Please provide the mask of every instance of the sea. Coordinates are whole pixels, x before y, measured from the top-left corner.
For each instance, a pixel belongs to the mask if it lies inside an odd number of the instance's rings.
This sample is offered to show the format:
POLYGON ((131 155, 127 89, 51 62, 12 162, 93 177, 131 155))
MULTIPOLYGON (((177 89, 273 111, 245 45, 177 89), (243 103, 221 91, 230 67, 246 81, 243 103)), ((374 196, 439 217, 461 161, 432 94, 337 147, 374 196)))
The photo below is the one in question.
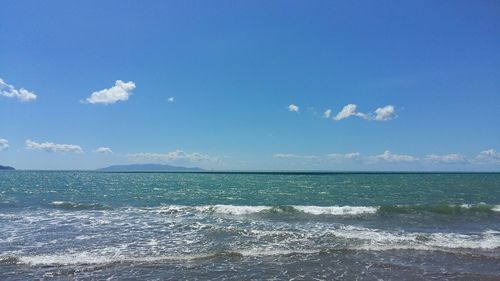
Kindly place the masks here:
POLYGON ((0 280, 500 280, 500 173, 364 173, 252 172, 127 173, 73 171, 0 171, 0 280))

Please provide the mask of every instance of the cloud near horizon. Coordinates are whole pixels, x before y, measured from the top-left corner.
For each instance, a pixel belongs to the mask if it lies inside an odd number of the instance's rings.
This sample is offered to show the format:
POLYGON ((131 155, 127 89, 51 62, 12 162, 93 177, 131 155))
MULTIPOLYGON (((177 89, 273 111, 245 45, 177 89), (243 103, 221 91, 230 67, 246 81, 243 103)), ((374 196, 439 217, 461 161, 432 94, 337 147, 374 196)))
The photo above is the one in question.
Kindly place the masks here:
POLYGON ((391 153, 388 149, 382 154, 374 156, 374 159, 378 161, 391 162, 391 163, 400 162, 414 162, 420 159, 410 155, 399 154, 395 154, 391 153))
POLYGON ((103 154, 107 154, 112 153, 112 150, 108 147, 98 147, 98 148, 93 151, 93 152, 103 154))
POLYGON ((206 162, 219 162, 219 157, 210 156, 205 154, 197 153, 199 152, 188 153, 179 149, 174 151, 163 153, 150 153, 146 152, 138 153, 132 153, 125 155, 130 159, 141 162, 147 161, 158 162, 191 162, 195 163, 206 162))
POLYGON ((114 86, 108 89, 104 89, 99 91, 93 92, 89 97, 85 99, 82 103, 96 104, 102 104, 106 105, 113 104, 119 101, 127 101, 132 94, 132 92, 136 87, 135 83, 131 81, 125 83, 121 80, 117 80, 114 86))
POLYGON ((323 155, 304 155, 289 153, 277 153, 272 155, 273 158, 281 159, 300 160, 316 160, 321 162, 326 161, 334 161, 338 163, 355 161, 359 163, 370 164, 374 164, 378 162, 395 163, 415 163, 428 164, 432 163, 445 165, 452 164, 465 164, 469 165, 478 164, 500 164, 500 153, 494 149, 481 151, 475 158, 468 159, 465 155, 457 154, 445 154, 441 155, 433 154, 429 154, 421 158, 405 154, 396 154, 386 150, 381 154, 377 155, 363 156, 360 152, 342 153, 334 153, 323 155))
POLYGON ((488 149, 490 150, 485 150, 480 152, 475 158, 475 161, 481 163, 500 163, 500 152, 498 152, 494 149, 488 149))
POLYGON ((468 161, 465 156, 458 154, 452 154, 442 155, 430 154, 425 157, 426 162, 427 161, 441 163, 447 164, 456 163, 467 163, 468 161))
POLYGON ((277 158, 286 159, 286 158, 290 159, 310 159, 308 160, 314 159, 318 159, 318 157, 314 155, 299 155, 293 154, 279 153, 275 153, 277 154, 273 154, 273 158, 277 158))
POLYGON ((410 155, 398 154, 391 153, 388 149, 381 154, 379 155, 369 156, 363 157, 360 152, 344 153, 334 153, 328 154, 324 156, 308 155, 300 155, 288 153, 282 153, 274 154, 272 158, 290 159, 317 160, 319 161, 329 160, 341 162, 342 161, 361 161, 365 163, 382 162, 394 163, 403 162, 414 162, 419 161, 419 158, 410 155))
POLYGON ((358 152, 355 152, 351 153, 344 153, 346 154, 338 153, 333 153, 326 155, 326 158, 330 160, 357 160, 361 159, 361 154, 358 152))
POLYGON ((37 150, 49 152, 64 152, 79 153, 83 153, 83 149, 80 146, 72 144, 56 144, 51 142, 47 142, 39 143, 28 139, 28 140, 25 141, 26 147, 26 149, 31 150, 37 150))
POLYGON ((6 150, 10 147, 9 146, 8 140, 4 139, 0 139, 0 151, 6 150))
POLYGON ((27 89, 22 88, 18 90, 13 85, 7 84, 4 80, 0 78, 0 95, 5 97, 12 98, 16 98, 22 102, 28 102, 36 100, 37 96, 34 92, 26 90, 27 89))

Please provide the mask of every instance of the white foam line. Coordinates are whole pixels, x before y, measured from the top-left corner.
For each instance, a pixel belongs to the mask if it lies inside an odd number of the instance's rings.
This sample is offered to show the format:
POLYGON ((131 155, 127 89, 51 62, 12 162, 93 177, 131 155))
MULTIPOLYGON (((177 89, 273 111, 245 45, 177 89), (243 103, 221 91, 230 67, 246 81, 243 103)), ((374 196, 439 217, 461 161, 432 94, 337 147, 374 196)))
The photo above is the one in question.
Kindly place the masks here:
POLYGON ((47 265, 60 265, 99 264, 116 263, 137 262, 135 263, 146 262, 177 261, 203 259, 226 254, 231 256, 232 253, 251 257, 284 255, 297 254, 311 254, 320 252, 320 250, 300 250, 296 251, 292 250, 267 250, 252 249, 248 250, 229 252, 184 255, 182 254, 175 254, 162 256, 140 257, 131 257, 132 253, 128 255, 121 254, 105 256, 101 255, 96 255, 92 252, 88 252, 53 254, 43 255, 23 256, 19 257, 20 263, 27 264, 32 266, 47 265))
MULTIPOLYGON (((103 256, 95 255, 90 252, 79 252, 81 253, 65 254, 42 255, 26 256, 19 257, 20 262, 25 264, 34 265, 66 265, 89 264, 101 264, 121 262, 154 262, 170 260, 185 260, 197 258, 196 256, 175 256, 177 257, 169 256, 145 257, 115 256, 103 256)), ((202 257, 201 254, 198 258, 202 257)))
MULTIPOLYGON (((345 249, 379 251, 403 249, 408 249, 432 251, 438 250, 443 251, 452 251, 458 249, 479 249, 488 250, 500 248, 500 231, 490 230, 474 235, 469 235, 454 233, 443 233, 391 232, 367 228, 351 226, 344 226, 326 231, 323 235, 331 234, 337 237, 358 241, 349 241, 345 249)), ((154 262, 184 260, 204 259, 220 255, 229 255, 233 253, 237 255, 256 257, 298 254, 313 254, 329 248, 323 244, 315 247, 292 249, 268 245, 264 248, 236 249, 228 252, 197 254, 179 254, 175 253, 159 256, 142 256, 138 253, 124 251, 120 248, 111 247, 89 251, 50 254, 19 257, 20 263, 31 265, 65 265, 88 264, 99 264, 123 262, 154 262)), ((307 237, 319 237, 313 232, 307 237)), ((335 250, 335 245, 330 249, 335 250)))
POLYGON ((378 211, 379 207, 363 206, 331 206, 327 207, 315 206, 292 206, 295 208, 303 212, 315 215, 352 215, 369 214, 373 214, 378 211))
MULTIPOLYGON (((163 206, 158 209, 161 212, 191 212, 214 213, 237 215, 245 215, 257 213, 273 209, 273 206, 247 206, 229 205, 217 204, 219 205, 189 206, 171 205, 167 206, 163 206)), ((292 207, 299 211, 309 214, 316 215, 348 215, 371 214, 376 213, 379 207, 365 206, 315 206, 293 205, 292 207)))
POLYGON ((225 205, 209 205, 205 206, 202 206, 196 207, 196 210, 203 212, 212 212, 225 214, 242 215, 256 213, 272 209, 272 207, 266 206, 245 206, 225 205))
POLYGON ((61 201, 54 201, 49 204, 53 205, 57 205, 55 206, 66 204, 75 204, 71 202, 61 201))
POLYGON ((347 226, 337 229, 331 231, 331 233, 336 236, 349 239, 357 239, 365 242, 358 247, 369 249, 424 249, 434 250, 447 248, 452 249, 466 248, 471 249, 493 249, 500 248, 500 232, 491 230, 486 231, 479 235, 469 235, 453 233, 394 233, 373 229, 349 226, 347 226))

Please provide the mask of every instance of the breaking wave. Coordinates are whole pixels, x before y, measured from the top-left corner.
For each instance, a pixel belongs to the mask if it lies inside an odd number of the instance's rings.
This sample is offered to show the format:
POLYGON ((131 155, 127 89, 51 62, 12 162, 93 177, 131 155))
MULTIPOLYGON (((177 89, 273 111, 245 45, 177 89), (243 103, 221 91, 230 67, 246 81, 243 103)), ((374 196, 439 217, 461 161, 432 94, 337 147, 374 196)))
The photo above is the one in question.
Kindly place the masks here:
POLYGON ((399 214, 415 213, 426 212, 447 215, 459 215, 476 213, 483 214, 491 214, 496 212, 500 212, 500 205, 478 204, 464 204, 460 205, 446 204, 435 204, 431 205, 391 205, 381 206, 378 211, 379 213, 386 214, 401 213, 399 214))
POLYGON ((108 206, 96 203, 78 203, 66 201, 54 201, 49 204, 52 206, 59 209, 70 210, 102 210, 111 209, 108 206))
POLYGON ((147 254, 149 249, 137 249, 131 252, 123 249, 112 248, 93 249, 88 251, 72 252, 64 252, 34 255, 10 255, 0 256, 0 264, 25 264, 33 266, 74 265, 85 265, 119 263, 151 263, 188 260, 200 260, 224 257, 234 258, 249 257, 304 255, 332 252, 358 250, 375 251, 400 250, 441 251, 460 254, 456 249, 483 250, 495 250, 500 248, 500 232, 491 230, 479 234, 469 235, 454 233, 417 233, 391 232, 374 229, 351 226, 344 226, 319 234, 314 231, 308 236, 303 237, 305 243, 314 236, 323 235, 332 235, 340 239, 346 239, 351 242, 347 244, 333 244, 328 247, 309 247, 293 246, 285 247, 276 245, 275 249, 267 247, 236 248, 220 252, 196 253, 198 254, 189 253, 185 254, 181 253, 147 254))
POLYGON ((158 209, 159 212, 169 213, 186 212, 194 212, 209 213, 233 215, 267 214, 297 214, 301 213, 313 215, 350 215, 373 214, 377 212, 378 207, 362 206, 302 206, 298 205, 290 206, 286 205, 282 206, 247 206, 225 205, 188 206, 171 205, 167 206, 163 206, 158 209))
POLYGON ((395 205, 373 206, 313 206, 293 205, 271 206, 248 206, 226 205, 219 204, 219 205, 192 206, 170 205, 160 207, 156 210, 165 213, 193 212, 235 215, 270 214, 299 214, 320 215, 343 216, 351 216, 377 214, 383 215, 392 214, 406 214, 426 212, 447 215, 480 214, 491 214, 500 213, 500 205, 477 204, 473 205, 458 205, 446 204, 424 205, 395 205))

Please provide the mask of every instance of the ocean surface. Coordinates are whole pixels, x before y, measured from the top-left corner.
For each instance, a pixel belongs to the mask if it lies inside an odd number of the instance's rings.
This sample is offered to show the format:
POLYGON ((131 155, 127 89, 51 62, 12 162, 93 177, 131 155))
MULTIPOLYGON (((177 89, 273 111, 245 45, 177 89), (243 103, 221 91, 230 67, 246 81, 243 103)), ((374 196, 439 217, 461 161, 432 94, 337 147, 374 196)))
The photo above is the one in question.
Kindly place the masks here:
POLYGON ((500 280, 500 173, 251 173, 129 173, 10 171, 0 173, 0 280, 500 280))

